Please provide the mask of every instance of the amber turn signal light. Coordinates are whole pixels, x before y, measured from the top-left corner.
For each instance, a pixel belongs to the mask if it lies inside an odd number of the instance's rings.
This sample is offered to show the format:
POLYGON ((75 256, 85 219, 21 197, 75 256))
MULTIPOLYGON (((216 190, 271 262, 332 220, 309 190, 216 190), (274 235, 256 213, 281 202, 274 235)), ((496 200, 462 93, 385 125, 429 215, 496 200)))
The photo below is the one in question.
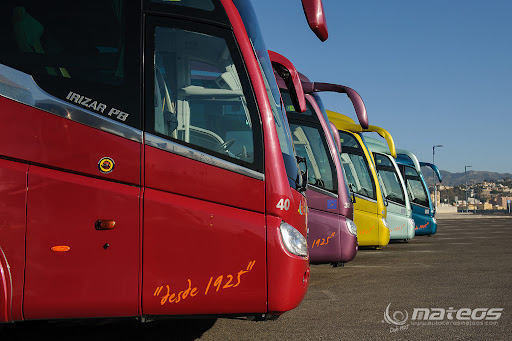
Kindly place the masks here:
POLYGON ((116 223, 114 220, 98 219, 95 224, 95 229, 98 230, 112 230, 114 227, 116 223))
POLYGON ((70 250, 70 247, 68 246, 55 246, 51 247, 51 250, 57 252, 65 252, 70 250))

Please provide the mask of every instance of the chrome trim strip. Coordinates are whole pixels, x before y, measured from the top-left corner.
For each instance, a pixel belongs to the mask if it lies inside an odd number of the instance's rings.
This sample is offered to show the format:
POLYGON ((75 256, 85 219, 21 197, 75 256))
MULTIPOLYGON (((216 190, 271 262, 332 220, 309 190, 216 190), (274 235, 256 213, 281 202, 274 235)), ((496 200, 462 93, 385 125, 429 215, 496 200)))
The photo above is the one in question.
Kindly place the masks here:
POLYGON ((307 186, 308 189, 312 190, 321 194, 323 194, 337 199, 338 197, 338 195, 329 191, 315 186, 308 183, 307 186))
POLYGON ((47 93, 38 86, 31 75, 22 72, 4 65, 0 64, 0 95, 18 102, 46 111, 50 113, 112 134, 117 135, 136 142, 142 143, 142 131, 72 104, 64 101, 47 93))
POLYGON ((354 193, 356 197, 358 197, 364 200, 371 201, 369 202, 377 203, 377 200, 367 197, 357 193, 354 193))
POLYGON ((149 133, 144 133, 144 140, 146 145, 160 149, 175 154, 220 168, 259 180, 265 181, 264 174, 247 168, 230 162, 193 149, 149 133))

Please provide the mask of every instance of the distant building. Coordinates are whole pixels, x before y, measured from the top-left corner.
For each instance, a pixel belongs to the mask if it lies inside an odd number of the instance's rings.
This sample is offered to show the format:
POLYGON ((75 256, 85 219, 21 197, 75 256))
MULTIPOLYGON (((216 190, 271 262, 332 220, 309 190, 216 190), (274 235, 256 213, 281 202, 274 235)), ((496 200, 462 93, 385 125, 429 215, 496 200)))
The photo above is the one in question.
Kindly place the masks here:
POLYGON ((507 208, 507 200, 511 200, 512 202, 512 197, 508 196, 507 197, 503 196, 499 196, 489 200, 490 203, 496 206, 500 206, 504 208, 507 208))
POLYGON ((481 201, 475 198, 471 197, 469 199, 468 197, 468 202, 470 205, 474 204, 472 205, 477 204, 481 204, 481 201))
POLYGON ((480 204, 477 204, 476 207, 477 210, 491 210, 493 209, 493 205, 489 203, 484 203, 480 204))

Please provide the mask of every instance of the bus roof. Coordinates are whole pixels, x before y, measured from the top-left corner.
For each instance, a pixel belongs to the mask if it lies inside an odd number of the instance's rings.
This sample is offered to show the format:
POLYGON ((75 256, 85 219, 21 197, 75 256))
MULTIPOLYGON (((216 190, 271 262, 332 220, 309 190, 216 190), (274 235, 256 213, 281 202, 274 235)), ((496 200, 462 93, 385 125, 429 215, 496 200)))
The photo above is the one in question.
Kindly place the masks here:
MULTIPOLYGON (((385 139, 388 145, 389 152, 395 159, 397 156, 394 141, 390 133, 386 130, 382 128, 377 126, 369 125, 366 129, 355 123, 351 118, 347 116, 333 111, 327 110, 327 114, 331 122, 338 128, 348 130, 355 133, 370 132, 375 132, 385 139)), ((367 137, 364 137, 365 142, 367 137)))
POLYGON ((415 154, 407 150, 401 149, 397 149, 397 161, 403 164, 413 165, 417 172, 421 174, 421 167, 419 162, 415 154))
POLYGON ((381 141, 371 137, 365 136, 364 139, 367 144, 372 151, 390 155, 395 158, 397 157, 396 152, 396 150, 393 143, 390 147, 389 142, 387 146, 381 141))

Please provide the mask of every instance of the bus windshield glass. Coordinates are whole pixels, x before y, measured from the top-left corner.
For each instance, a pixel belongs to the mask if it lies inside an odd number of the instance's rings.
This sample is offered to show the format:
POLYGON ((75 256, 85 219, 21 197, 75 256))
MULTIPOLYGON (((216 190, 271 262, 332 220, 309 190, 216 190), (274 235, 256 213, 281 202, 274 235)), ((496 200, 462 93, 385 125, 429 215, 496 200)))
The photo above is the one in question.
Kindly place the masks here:
POLYGON ((405 196, 401 186, 399 178, 395 168, 392 162, 386 156, 379 154, 375 153, 374 156, 376 164, 377 172, 380 180, 383 186, 382 187, 384 193, 384 197, 390 201, 398 204, 405 205, 405 196))
MULTIPOLYGON (((323 130, 319 121, 318 123, 310 122, 314 119, 319 120, 314 115, 310 104, 308 103, 306 112, 300 113, 295 112, 290 95, 286 90, 281 92, 285 108, 290 109, 287 116, 304 115, 309 116, 308 122, 289 118, 290 127, 292 134, 296 154, 306 159, 308 174, 308 184, 327 190, 333 193, 337 193, 337 187, 335 169, 334 164, 331 158, 323 130)), ((301 165, 301 170, 305 172, 305 168, 301 165)))
POLYGON ((376 193, 370 172, 370 170, 364 154, 358 141, 348 133, 339 130, 341 144, 342 148, 341 159, 342 164, 345 171, 347 181, 352 192, 360 195, 366 197, 376 200, 376 193))
MULTIPOLYGON (((315 100, 320 110, 325 121, 325 122, 329 122, 325 107, 321 98, 317 93, 312 93, 311 95, 315 100)), ((332 134, 332 133, 330 125, 328 125, 329 131, 331 131, 331 136, 332 134)))
MULTIPOLYGON (((333 138, 334 141, 334 136, 333 132, 329 123, 329 120, 325 107, 321 98, 318 93, 312 93, 311 96, 313 97, 317 104, 327 125, 332 138, 333 138)), ((349 196, 350 190, 347 181, 344 181, 345 189, 346 187, 347 202, 350 202, 351 200, 349 196)), ((347 180, 347 175, 346 175, 344 167, 340 167, 343 174, 343 178, 347 180)), ((334 143, 334 147, 337 151, 337 155, 340 155, 341 150, 338 150, 338 147, 336 143, 334 143)))
POLYGON ((428 196, 420 176, 417 172, 413 167, 405 166, 404 169, 406 184, 411 202, 422 206, 429 207, 429 203, 428 196))
POLYGON ((254 10, 250 2, 243 0, 234 0, 233 2, 237 8, 243 20, 249 38, 252 44, 262 72, 272 111, 279 140, 287 173, 289 179, 294 182, 294 188, 300 182, 299 169, 295 157, 291 135, 284 109, 281 105, 281 98, 268 53, 260 29, 254 10))

